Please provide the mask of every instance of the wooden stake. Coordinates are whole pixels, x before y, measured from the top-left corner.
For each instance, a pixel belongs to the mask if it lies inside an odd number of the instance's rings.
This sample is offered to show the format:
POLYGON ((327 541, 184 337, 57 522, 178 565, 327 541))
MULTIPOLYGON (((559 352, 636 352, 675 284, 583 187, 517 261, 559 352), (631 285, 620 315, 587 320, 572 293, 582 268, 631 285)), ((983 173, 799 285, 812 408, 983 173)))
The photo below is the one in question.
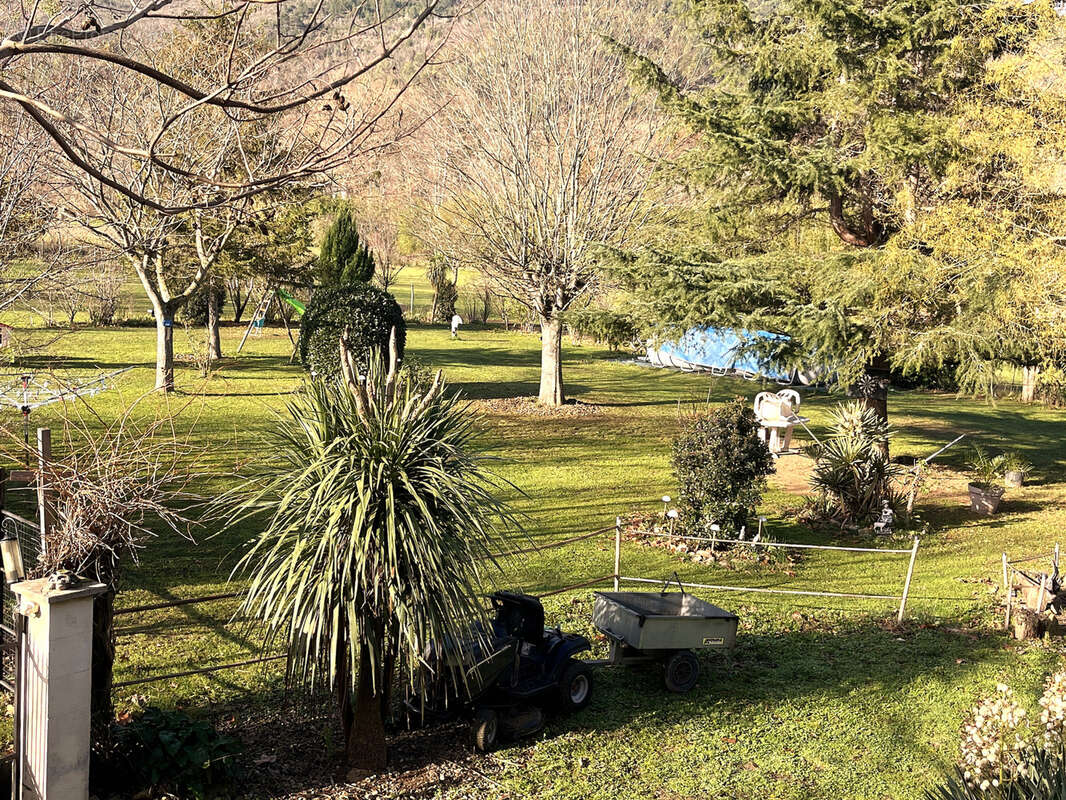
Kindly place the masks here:
POLYGON ((54 509, 51 494, 47 484, 47 472, 49 463, 52 459, 51 432, 49 428, 37 428, 38 454, 38 511, 41 540, 40 545, 40 552, 41 556, 45 555, 48 536, 54 528, 54 509))
POLYGON ((1008 588, 1006 599, 1006 617, 1005 622, 1006 630, 1010 631, 1013 597, 1013 588, 1008 588))

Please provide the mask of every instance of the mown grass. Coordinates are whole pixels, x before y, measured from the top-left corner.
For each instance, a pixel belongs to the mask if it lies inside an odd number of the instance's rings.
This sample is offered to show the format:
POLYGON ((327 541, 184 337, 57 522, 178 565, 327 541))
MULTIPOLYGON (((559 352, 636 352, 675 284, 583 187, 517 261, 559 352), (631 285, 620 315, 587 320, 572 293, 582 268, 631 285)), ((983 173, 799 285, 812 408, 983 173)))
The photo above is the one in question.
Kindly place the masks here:
MULTIPOLYGON (((707 656, 700 686, 684 698, 666 694, 653 667, 625 667, 600 670, 594 704, 579 716, 553 720, 539 738, 500 752, 500 793, 548 798, 723 797, 913 798, 935 782, 955 757, 962 713, 999 681, 1009 682, 1031 703, 1045 674, 1061 661, 1060 643, 1013 643, 998 631, 997 588, 1002 550, 1018 555, 1050 550, 1066 520, 1062 474, 1066 417, 1059 411, 1004 402, 995 406, 946 395, 893 393, 890 413, 900 432, 892 447, 899 456, 924 456, 962 432, 1020 451, 1037 466, 1033 485, 1008 495, 998 516, 977 519, 965 507, 957 474, 966 454, 960 446, 944 455, 920 507, 923 529, 907 624, 893 626, 891 602, 703 592, 710 599, 741 614, 741 634, 733 657, 707 656)), ((619 513, 660 508, 659 496, 675 491, 669 467, 669 444, 686 409, 758 391, 758 384, 661 371, 624 363, 596 346, 565 347, 567 391, 594 413, 554 417, 517 413, 492 400, 536 393, 539 343, 533 336, 468 325, 454 342, 443 327, 415 327, 409 333, 409 352, 429 366, 443 368, 451 386, 464 392, 483 416, 484 445, 497 461, 504 494, 523 515, 526 530, 512 534, 513 542, 545 544, 612 524, 619 513)), ((190 367, 179 370, 176 397, 144 396, 142 412, 185 406, 180 417, 198 449, 199 488, 207 497, 224 490, 247 460, 265 456, 263 439, 303 374, 288 362, 290 346, 284 331, 269 329, 203 382, 190 367)), ((234 600, 121 617, 116 681, 124 681, 252 657, 260 644, 254 630, 231 618, 234 600)), ((625 542, 623 573, 663 579, 676 570, 687 581, 896 595, 902 586, 905 558, 878 554, 808 553, 793 563, 738 560, 732 568, 693 565, 667 553, 625 542)), ((226 581, 248 528, 217 532, 216 526, 194 531, 195 543, 169 534, 151 540, 124 578, 121 607, 214 593, 241 586, 226 581)), ((105 420, 152 386, 153 333, 150 329, 76 330, 52 346, 58 370, 83 372, 134 365, 113 390, 92 400, 105 420)), ((281 671, 277 664, 132 686, 116 693, 122 706, 136 693, 162 705, 235 713, 278 698, 281 671)), ((612 540, 606 536, 511 560, 496 584, 538 593, 611 572, 612 540)), ((795 521, 801 498, 774 478, 762 509, 776 540, 907 547, 908 537, 885 543, 852 534, 806 528, 795 521)), ((546 599, 549 621, 594 636, 590 626, 592 590, 578 590, 546 599)), ((809 392, 802 407, 817 435, 837 398, 809 392)), ((34 424, 58 424, 55 407, 34 412, 34 424)), ((226 328, 223 347, 232 354, 243 329, 226 328)), ((17 426, 18 414, 7 410, 5 420, 17 426)))

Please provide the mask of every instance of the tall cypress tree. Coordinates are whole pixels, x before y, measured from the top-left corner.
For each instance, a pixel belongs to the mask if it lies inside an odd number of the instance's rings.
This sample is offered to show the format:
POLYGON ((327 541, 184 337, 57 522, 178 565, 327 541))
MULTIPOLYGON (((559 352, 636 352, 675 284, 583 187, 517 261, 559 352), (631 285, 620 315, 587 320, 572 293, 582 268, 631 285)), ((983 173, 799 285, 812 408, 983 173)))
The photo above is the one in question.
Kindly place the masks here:
POLYGON ((343 208, 324 236, 319 257, 319 279, 323 286, 335 287, 369 282, 374 274, 375 266, 373 254, 365 242, 361 240, 349 208, 343 208))

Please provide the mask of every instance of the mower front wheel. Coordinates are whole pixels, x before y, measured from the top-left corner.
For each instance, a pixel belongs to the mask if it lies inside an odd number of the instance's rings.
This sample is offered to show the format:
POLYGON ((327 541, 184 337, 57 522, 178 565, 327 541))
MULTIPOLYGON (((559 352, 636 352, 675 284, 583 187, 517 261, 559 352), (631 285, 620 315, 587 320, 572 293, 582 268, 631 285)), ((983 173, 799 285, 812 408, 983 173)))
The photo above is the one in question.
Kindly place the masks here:
POLYGON ((565 711, 570 712, 578 711, 586 707, 591 701, 593 685, 591 670, 588 665, 579 660, 570 659, 562 675, 559 685, 562 706, 565 711))
POLYGON ((473 725, 475 748, 480 752, 488 752, 493 749, 497 741, 499 730, 499 720, 496 710, 483 708, 477 711, 474 718, 473 725))

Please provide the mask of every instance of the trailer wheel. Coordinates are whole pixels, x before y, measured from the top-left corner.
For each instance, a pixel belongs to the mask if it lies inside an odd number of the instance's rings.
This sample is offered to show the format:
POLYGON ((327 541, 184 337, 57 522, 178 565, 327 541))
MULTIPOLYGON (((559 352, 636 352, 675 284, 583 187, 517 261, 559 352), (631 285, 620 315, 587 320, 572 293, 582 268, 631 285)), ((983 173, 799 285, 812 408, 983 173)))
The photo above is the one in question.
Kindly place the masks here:
POLYGON ((669 691, 677 693, 685 693, 694 688, 698 680, 700 672, 699 661, 691 650, 684 649, 674 653, 665 661, 665 673, 664 678, 666 687, 669 691))
POLYGON ((484 708, 476 712, 473 724, 475 747, 479 752, 487 752, 493 749, 497 741, 499 726, 498 716, 495 710, 484 708))
POLYGON ((579 660, 570 659, 562 675, 559 685, 559 691, 563 710, 570 712, 576 712, 586 707, 591 701, 593 686, 591 670, 586 664, 579 660))

